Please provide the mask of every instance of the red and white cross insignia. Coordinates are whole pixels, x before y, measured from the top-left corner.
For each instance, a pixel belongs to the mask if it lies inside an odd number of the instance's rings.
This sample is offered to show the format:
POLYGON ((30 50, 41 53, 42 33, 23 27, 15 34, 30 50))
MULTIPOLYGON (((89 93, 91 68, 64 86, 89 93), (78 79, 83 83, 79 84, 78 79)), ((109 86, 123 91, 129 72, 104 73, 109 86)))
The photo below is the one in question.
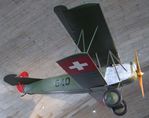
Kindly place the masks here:
POLYGON ((86 63, 80 63, 77 61, 71 63, 73 63, 73 66, 69 66, 69 69, 77 69, 79 71, 84 70, 84 67, 89 65, 86 63))
POLYGON ((80 53, 81 54, 72 55, 57 62, 69 75, 74 75, 86 73, 93 72, 97 71, 97 67, 96 66, 92 60, 89 56, 88 54, 80 53))

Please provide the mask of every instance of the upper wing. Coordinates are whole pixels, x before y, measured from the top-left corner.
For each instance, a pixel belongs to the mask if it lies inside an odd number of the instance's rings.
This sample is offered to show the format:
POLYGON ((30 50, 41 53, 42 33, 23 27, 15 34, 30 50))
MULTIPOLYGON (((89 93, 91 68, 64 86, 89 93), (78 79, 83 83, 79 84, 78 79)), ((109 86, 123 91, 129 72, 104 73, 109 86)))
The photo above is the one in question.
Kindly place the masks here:
POLYGON ((70 56, 56 62, 73 78, 78 84, 80 84, 82 87, 87 88, 92 88, 105 85, 106 83, 100 72, 98 70, 96 66, 90 57, 87 53, 80 53, 70 56))
MULTIPOLYGON (((76 44, 78 43, 80 32, 83 31, 82 38, 84 33, 84 37, 85 41, 81 40, 78 46, 79 48, 82 52, 84 51, 84 47, 83 45, 85 42, 85 50, 87 50, 87 46, 88 47, 95 30, 98 25, 98 28, 94 38, 93 42, 89 51, 89 54, 95 62, 95 53, 97 53, 102 67, 107 65, 107 60, 109 52, 109 49, 119 60, 118 54, 114 45, 114 43, 111 35, 105 20, 100 7, 99 4, 87 4, 85 5, 84 5, 70 9, 68 9, 64 6, 58 6, 54 8, 54 10, 57 15, 73 39, 76 44)), ((109 65, 113 64, 112 63, 112 61, 110 59, 109 65)), ((117 61, 114 63, 118 63, 117 61)))

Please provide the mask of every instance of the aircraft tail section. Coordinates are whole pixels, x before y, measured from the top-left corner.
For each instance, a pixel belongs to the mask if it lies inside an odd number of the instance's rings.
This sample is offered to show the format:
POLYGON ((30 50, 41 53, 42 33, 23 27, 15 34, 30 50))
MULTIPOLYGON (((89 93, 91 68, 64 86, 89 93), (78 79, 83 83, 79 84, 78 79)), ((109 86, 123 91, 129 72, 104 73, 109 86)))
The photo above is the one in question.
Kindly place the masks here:
POLYGON ((4 79, 5 82, 13 86, 17 86, 16 87, 18 91, 18 92, 23 93, 24 91, 24 87, 25 85, 30 84, 37 81, 41 80, 42 79, 29 78, 28 79, 29 75, 27 72, 23 72, 21 73, 17 76, 16 74, 10 74, 5 76, 4 79))

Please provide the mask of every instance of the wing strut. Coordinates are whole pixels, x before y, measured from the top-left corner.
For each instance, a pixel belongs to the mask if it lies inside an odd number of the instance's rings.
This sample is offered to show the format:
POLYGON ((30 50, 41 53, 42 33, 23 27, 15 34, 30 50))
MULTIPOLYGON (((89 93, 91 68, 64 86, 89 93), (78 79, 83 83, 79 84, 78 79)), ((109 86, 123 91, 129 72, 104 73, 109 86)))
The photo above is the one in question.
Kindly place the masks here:
POLYGON ((93 41, 98 29, 98 26, 97 26, 92 37, 88 47, 87 50, 87 51, 86 50, 85 43, 84 34, 84 30, 82 29, 80 33, 79 38, 77 44, 77 46, 75 52, 77 52, 77 48, 80 43, 81 39, 82 36, 83 46, 83 52, 86 52, 87 52, 88 53, 92 44, 93 41))
POLYGON ((98 55, 99 54, 95 53, 96 58, 99 70, 101 71, 101 66, 98 55))
POLYGON ((116 65, 111 51, 109 51, 109 54, 114 65, 115 70, 119 80, 120 82, 120 77, 116 68, 116 65))
POLYGON ((119 63, 126 72, 127 72, 127 71, 118 58, 110 51, 109 51, 107 63, 108 66, 110 56, 111 58, 113 63, 115 63, 114 59, 119 62, 119 63))
POLYGON ((91 45, 93 41, 98 29, 98 24, 95 30, 91 40, 87 50, 87 54, 89 52, 91 45))
MULTIPOLYGON (((119 62, 119 63, 123 69, 127 72, 127 71, 123 65, 121 64, 120 60, 116 58, 114 54, 110 51, 109 51, 107 63, 108 66, 109 60, 111 58, 113 65, 114 63, 114 68, 116 73, 119 80, 120 82, 121 80, 117 70, 115 61, 114 60, 114 59, 119 62)), ((118 89, 120 87, 121 81, 118 85, 118 89)))
POLYGON ((85 51, 84 38, 84 30, 82 29, 80 33, 79 37, 76 48, 75 53, 77 52, 78 45, 80 44, 81 38, 82 36, 83 43, 83 47, 84 51, 83 49, 84 53, 85 51))

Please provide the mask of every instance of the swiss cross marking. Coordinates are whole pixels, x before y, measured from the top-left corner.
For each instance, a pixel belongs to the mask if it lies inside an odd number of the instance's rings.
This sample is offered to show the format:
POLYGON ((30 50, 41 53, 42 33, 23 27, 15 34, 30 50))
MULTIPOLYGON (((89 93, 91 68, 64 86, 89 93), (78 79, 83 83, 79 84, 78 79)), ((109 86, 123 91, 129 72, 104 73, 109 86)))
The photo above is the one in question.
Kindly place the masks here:
POLYGON ((82 63, 82 64, 77 61, 76 61, 71 63, 73 63, 73 66, 70 66, 69 69, 77 69, 79 71, 84 70, 84 67, 89 65, 86 63, 82 63))

